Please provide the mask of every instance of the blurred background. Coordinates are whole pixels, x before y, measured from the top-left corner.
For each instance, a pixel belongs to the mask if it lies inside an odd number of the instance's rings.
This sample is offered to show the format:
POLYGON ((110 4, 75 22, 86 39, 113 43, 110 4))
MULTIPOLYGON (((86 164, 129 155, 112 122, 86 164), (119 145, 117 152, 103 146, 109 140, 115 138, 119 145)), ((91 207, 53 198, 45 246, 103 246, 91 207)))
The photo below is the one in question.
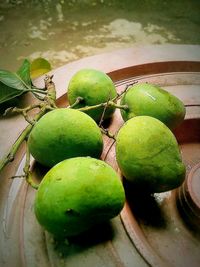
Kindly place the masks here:
POLYGON ((20 65, 25 57, 32 60, 38 57, 43 57, 49 60, 53 68, 55 68, 72 61, 85 57, 122 48, 152 44, 163 44, 167 43, 176 44, 200 44, 200 0, 141 0, 91 0, 32 0, 28 1, 22 0, 0 0, 0 68, 15 71, 20 65))

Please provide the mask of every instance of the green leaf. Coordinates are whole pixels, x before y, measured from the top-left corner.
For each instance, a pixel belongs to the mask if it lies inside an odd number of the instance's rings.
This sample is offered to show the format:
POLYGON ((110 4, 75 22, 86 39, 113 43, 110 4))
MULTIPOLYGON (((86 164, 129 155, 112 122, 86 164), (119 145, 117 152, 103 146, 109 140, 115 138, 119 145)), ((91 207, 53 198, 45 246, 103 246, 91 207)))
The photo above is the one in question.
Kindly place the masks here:
POLYGON ((30 68, 30 63, 28 60, 24 60, 23 64, 22 65, 16 73, 5 70, 0 70, 0 104, 1 104, 10 100, 26 92, 31 91, 31 87, 30 68))
POLYGON ((14 88, 8 86, 1 82, 0 83, 0 104, 1 104, 10 100, 24 93, 24 91, 22 90, 18 90, 14 88))
POLYGON ((30 62, 26 59, 25 59, 22 65, 17 72, 17 76, 18 74, 22 80, 29 86, 33 85, 32 84, 31 78, 30 75, 30 62))
POLYGON ((31 88, 28 87, 30 86, 26 84, 17 73, 15 73, 5 70, 0 70, 0 82, 1 82, 9 87, 19 90, 23 90, 24 91, 31 88))
POLYGON ((38 58, 34 60, 31 64, 30 70, 31 74, 31 78, 35 78, 40 76, 50 71, 51 70, 51 66, 49 62, 46 59, 42 58, 38 58))
POLYGON ((25 93, 30 91, 31 92, 43 93, 43 90, 33 87, 30 75, 30 63, 26 58, 16 73, 5 70, 0 70, 0 104, 7 102, 10 100, 15 98, 25 93))
POLYGON ((24 93, 25 92, 30 90, 30 89, 29 85, 26 85, 26 84, 21 78, 18 74, 8 71, 4 70, 0 70, 0 104, 1 104, 14 98, 24 93))

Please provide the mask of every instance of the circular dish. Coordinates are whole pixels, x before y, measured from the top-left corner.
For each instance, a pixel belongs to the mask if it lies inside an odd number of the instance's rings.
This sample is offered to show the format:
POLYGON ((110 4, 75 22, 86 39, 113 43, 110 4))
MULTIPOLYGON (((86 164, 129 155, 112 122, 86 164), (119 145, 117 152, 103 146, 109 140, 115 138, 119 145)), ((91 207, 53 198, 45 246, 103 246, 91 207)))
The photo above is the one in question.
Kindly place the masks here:
MULTIPOLYGON (((178 203, 177 190, 151 196, 142 196, 135 195, 131 198, 128 187, 126 204, 121 214, 121 222, 119 217, 104 225, 98 226, 83 236, 60 242, 55 241, 48 233, 44 232, 36 220, 33 210, 35 191, 22 180, 17 178, 13 180, 7 178, 14 175, 21 174, 24 162, 24 148, 22 147, 16 156, 15 161, 8 165, 1 174, 1 183, 0 194, 1 198, 0 207, 1 221, 0 228, 1 232, 0 247, 0 266, 16 266, 29 267, 35 266, 39 267, 52 266, 79 266, 112 267, 121 266, 130 267, 134 265, 139 267, 154 266, 199 266, 200 258, 199 254, 200 240, 195 227, 191 228, 177 207, 178 203)), ((144 50, 139 51, 128 50, 119 53, 112 61, 112 69, 103 68, 115 82, 118 92, 122 91, 126 85, 134 81, 155 83, 177 96, 187 105, 186 121, 176 130, 175 134, 179 142, 185 164, 186 164, 188 174, 200 160, 200 144, 199 139, 200 109, 200 62, 185 56, 181 57, 181 52, 178 60, 171 60, 178 57, 175 53, 179 54, 180 47, 173 48, 173 57, 166 57, 166 46, 162 54, 163 48, 154 52, 142 62, 136 60, 136 65, 130 62, 130 53, 135 55, 142 54, 144 50), (124 56, 123 62, 129 63, 115 67, 116 58, 124 56)), ((105 147, 101 158, 118 170, 115 158, 114 141, 105 136, 105 147)), ((123 123, 119 111, 116 111, 107 128, 115 134, 123 123)), ((68 65, 57 72, 57 78, 55 73, 55 80, 63 78, 63 73, 70 71, 69 79, 72 73, 85 64, 86 60, 81 63, 68 65)), ((35 177, 39 181, 47 170, 36 164, 32 164, 35 177)), ((64 107, 67 103, 67 98, 62 89, 59 89, 58 105, 64 107)), ((101 57, 100 65, 105 63, 105 59, 109 56, 104 56, 104 62, 101 57)), ((184 55, 186 55, 188 50, 184 48, 184 55)), ((89 61, 89 65, 96 67, 89 61)), ((151 51, 156 51, 153 46, 151 51)))

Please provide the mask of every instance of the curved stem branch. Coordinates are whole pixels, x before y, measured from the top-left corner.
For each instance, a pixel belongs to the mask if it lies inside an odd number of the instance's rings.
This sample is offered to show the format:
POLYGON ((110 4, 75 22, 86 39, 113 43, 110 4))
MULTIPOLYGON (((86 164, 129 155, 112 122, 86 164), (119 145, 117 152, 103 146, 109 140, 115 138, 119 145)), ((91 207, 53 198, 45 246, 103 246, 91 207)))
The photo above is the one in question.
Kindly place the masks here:
POLYGON ((30 171, 29 171, 26 177, 26 182, 32 187, 37 190, 39 187, 39 185, 35 184, 32 178, 32 175, 30 171))
POLYGON ((129 109, 128 108, 128 106, 126 105, 122 105, 116 104, 116 103, 112 101, 108 101, 108 102, 97 104, 98 105, 88 106, 82 107, 77 110, 82 111, 88 111, 103 107, 107 106, 108 107, 113 107, 125 110, 129 109))
MULTIPOLYGON (((44 99, 43 103, 40 104, 40 110, 34 117, 32 122, 35 122, 33 123, 29 124, 22 132, 10 149, 7 155, 4 156, 0 161, 0 172, 8 163, 13 161, 16 154, 18 150, 21 145, 28 137, 34 125, 34 123, 38 121, 46 112, 52 109, 57 108, 55 103, 56 99, 56 94, 55 85, 52 81, 52 76, 47 76, 45 79, 45 86, 47 90, 47 94, 44 99)), ((37 103, 36 105, 30 106, 24 109, 19 109, 18 111, 23 114, 24 111, 26 111, 25 114, 33 108, 34 108, 38 107, 37 103)), ((17 110, 18 109, 14 110, 17 111, 17 110)))
POLYGON ((31 88, 30 92, 32 92, 46 95, 48 93, 46 91, 38 89, 35 89, 31 88))
POLYGON ((79 103, 83 102, 84 99, 81 97, 77 97, 75 102, 70 106, 69 107, 69 108, 73 108, 77 106, 79 103))
POLYGON ((134 81, 131 83, 126 85, 124 90, 120 93, 116 94, 118 95, 112 100, 115 101, 121 98, 123 94, 124 94, 128 91, 130 87, 137 83, 139 81, 134 81))
POLYGON ((110 138, 114 139, 116 142, 116 138, 115 135, 111 133, 108 129, 103 128, 103 126, 100 127, 102 133, 109 137, 110 138))
POLYGON ((110 103, 111 101, 110 106, 120 109, 124 110, 128 110, 128 108, 129 110, 128 105, 120 105, 113 102, 111 100, 110 103))
MULTIPOLYGON (((16 154, 19 148, 24 141, 28 136, 32 129, 34 125, 33 124, 29 124, 23 131, 15 142, 12 146, 10 150, 7 155, 2 158, 0 162, 0 172, 8 163, 13 161, 16 154)), ((46 111, 44 107, 35 117, 34 120, 37 121, 44 115, 46 111)))
POLYGON ((101 127, 104 120, 104 118, 107 108, 108 108, 108 104, 110 100, 110 98, 108 98, 108 99, 105 106, 104 107, 101 117, 99 123, 99 127, 101 127))
POLYGON ((26 160, 25 165, 23 170, 24 172, 24 174, 26 181, 29 185, 35 189, 38 189, 38 185, 36 184, 35 183, 32 178, 32 176, 30 170, 30 152, 27 144, 26 149, 26 160))

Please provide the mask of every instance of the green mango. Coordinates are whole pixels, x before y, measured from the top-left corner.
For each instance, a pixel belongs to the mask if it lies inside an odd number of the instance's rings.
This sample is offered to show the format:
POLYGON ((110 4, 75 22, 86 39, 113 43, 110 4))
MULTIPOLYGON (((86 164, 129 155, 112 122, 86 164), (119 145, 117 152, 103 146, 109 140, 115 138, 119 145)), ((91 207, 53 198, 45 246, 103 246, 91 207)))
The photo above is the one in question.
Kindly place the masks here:
POLYGON ((108 220, 118 215, 123 207, 125 200, 125 195, 123 186, 120 178, 111 166, 100 160, 88 157, 78 157, 65 160, 54 166, 45 176, 39 186, 34 203, 34 209, 37 220, 46 230, 57 236, 73 236, 78 235, 92 227, 94 225, 108 220))
POLYGON ((120 169, 124 177, 135 185, 136 188, 151 192, 161 192, 170 190, 181 185, 185 177, 185 167, 182 161, 181 156, 176 138, 167 126, 160 121, 152 117, 146 116, 138 116, 127 121, 121 128, 118 133, 116 143, 116 158, 120 169))
POLYGON ((103 148, 103 141, 101 132, 98 126, 94 120, 86 114, 80 111, 72 109, 66 108, 59 108, 45 114, 34 126, 29 136, 28 141, 28 146, 31 154, 35 159, 38 162, 43 165, 50 167, 65 159, 70 158, 81 156, 90 156, 96 158, 100 158, 103 148))
MULTIPOLYGON (((117 96, 117 92, 114 84, 110 77, 105 73, 101 71, 93 69, 82 69, 77 72, 74 75, 71 79, 68 86, 67 94, 70 105, 73 105, 76 101, 78 97, 82 97, 82 101, 73 108, 78 108, 97 105, 102 103, 106 103, 107 101, 116 97, 117 96)), ((98 108, 84 112, 94 119, 97 123, 101 118, 104 111, 104 107, 98 107, 98 108)), ((110 118, 115 111, 115 107, 108 107, 105 111, 104 115, 104 119, 110 118)))
POLYGON ((175 96, 163 89, 158 86, 152 84, 146 83, 140 83, 131 87, 124 95, 121 100, 121 104, 129 106, 127 110, 121 110, 121 114, 125 122, 126 121, 133 117, 141 115, 151 116, 158 119, 164 123, 171 129, 176 128, 184 119, 186 111, 184 105, 181 100, 180 100, 175 96))

